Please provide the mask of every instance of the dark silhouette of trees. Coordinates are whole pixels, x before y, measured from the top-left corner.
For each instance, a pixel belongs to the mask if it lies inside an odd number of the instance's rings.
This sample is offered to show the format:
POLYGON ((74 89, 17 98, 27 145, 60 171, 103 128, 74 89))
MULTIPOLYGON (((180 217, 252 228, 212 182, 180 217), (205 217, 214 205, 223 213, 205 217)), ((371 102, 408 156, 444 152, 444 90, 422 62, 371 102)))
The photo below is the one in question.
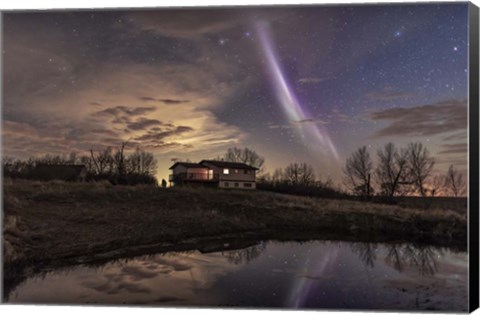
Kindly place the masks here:
POLYGON ((258 173, 260 174, 264 172, 265 158, 261 156, 255 151, 246 147, 242 149, 235 147, 233 148, 229 148, 223 157, 219 159, 226 161, 233 162, 244 163, 251 166, 258 168, 258 173))
POLYGON ((113 173, 113 163, 112 148, 108 147, 101 151, 96 154, 94 152, 92 148, 90 151, 91 161, 88 163, 95 167, 95 170, 97 174, 113 173))
POLYGON ((315 181, 315 176, 314 171, 312 166, 305 163, 292 163, 286 167, 283 173, 284 180, 293 185, 299 185, 308 186, 312 185, 315 181))
POLYGON ((463 195, 466 191, 466 183, 464 179, 463 174, 456 170, 453 166, 454 165, 450 165, 445 178, 445 187, 451 192, 453 196, 457 197, 463 195))
POLYGON ((370 156, 365 145, 353 153, 351 157, 347 158, 346 164, 344 169, 345 179, 347 185, 354 194, 367 199, 371 197, 373 193, 373 188, 371 184, 371 175, 373 167, 372 161, 370 156))
POLYGON ((157 167, 157 162, 152 153, 144 151, 137 147, 136 151, 129 156, 126 161, 126 165, 127 173, 135 173, 145 175, 151 174, 155 174, 157 167))
POLYGON ((427 179, 431 174, 435 163, 433 158, 430 155, 428 150, 424 147, 422 143, 417 142, 415 143, 410 143, 408 146, 408 152, 407 157, 409 169, 409 176, 412 183, 416 191, 423 197, 427 197, 427 190, 425 186, 427 179))
POLYGON ((84 155, 80 156, 75 152, 63 156, 59 155, 46 155, 42 157, 34 158, 25 161, 15 160, 12 158, 3 158, 4 177, 31 179, 35 179, 33 171, 37 165, 45 164, 62 165, 68 165, 81 164, 85 166, 87 173, 86 180, 107 180, 113 184, 156 184, 157 182, 155 177, 157 168, 157 162, 152 153, 146 152, 138 148, 134 152, 129 155, 125 154, 127 142, 124 142, 115 152, 112 147, 108 147, 98 152, 91 149, 88 155, 84 155))
POLYGON ((271 179, 272 183, 277 184, 282 183, 285 179, 284 173, 282 168, 277 168, 273 173, 273 174, 271 177, 271 179))
POLYGON ((257 189, 271 191, 280 193, 298 195, 331 198, 347 198, 348 196, 338 188, 333 185, 330 179, 323 181, 316 179, 314 171, 312 166, 305 163, 292 163, 284 168, 276 168, 272 175, 266 173, 257 183, 257 189))
MULTIPOLYGON (((433 197, 445 193, 447 188, 454 196, 462 195, 465 191, 465 182, 462 175, 453 169, 453 165, 449 170, 447 176, 436 175, 432 176, 435 160, 430 154, 427 148, 420 142, 413 142, 408 144, 406 149, 401 148, 397 149, 393 143, 387 143, 384 147, 377 151, 377 164, 374 170, 375 178, 380 198, 378 199, 394 203, 394 198, 398 196, 417 194, 423 197, 433 197)), ((353 194, 365 198, 373 195, 370 178, 373 163, 365 146, 356 151, 347 159, 344 171, 345 177, 345 184, 353 194)))
POLYGON ((444 176, 440 175, 434 175, 427 183, 428 187, 429 185, 430 197, 434 197, 440 194, 444 191, 445 184, 445 180, 444 176))
POLYGON ((380 193, 384 196, 391 200, 399 191, 401 185, 407 183, 408 167, 407 160, 408 150, 398 150, 393 143, 387 143, 382 150, 377 151, 378 160, 378 164, 375 170, 376 178, 380 187, 380 193))

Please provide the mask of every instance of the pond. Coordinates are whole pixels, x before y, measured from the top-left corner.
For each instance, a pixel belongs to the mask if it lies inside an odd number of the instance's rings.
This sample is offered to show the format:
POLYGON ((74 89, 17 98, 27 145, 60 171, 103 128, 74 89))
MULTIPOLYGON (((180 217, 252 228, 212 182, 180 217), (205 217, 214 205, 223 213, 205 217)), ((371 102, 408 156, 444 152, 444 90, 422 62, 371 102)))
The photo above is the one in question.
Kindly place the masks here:
POLYGON ((240 307, 304 309, 361 309, 466 311, 468 300, 468 255, 464 252, 454 252, 447 249, 415 246, 411 244, 384 244, 329 241, 287 242, 266 241, 247 244, 242 248, 237 244, 227 243, 186 252, 172 252, 109 262, 99 266, 78 265, 37 275, 28 279, 16 287, 9 295, 8 303, 89 304, 123 304, 240 307))

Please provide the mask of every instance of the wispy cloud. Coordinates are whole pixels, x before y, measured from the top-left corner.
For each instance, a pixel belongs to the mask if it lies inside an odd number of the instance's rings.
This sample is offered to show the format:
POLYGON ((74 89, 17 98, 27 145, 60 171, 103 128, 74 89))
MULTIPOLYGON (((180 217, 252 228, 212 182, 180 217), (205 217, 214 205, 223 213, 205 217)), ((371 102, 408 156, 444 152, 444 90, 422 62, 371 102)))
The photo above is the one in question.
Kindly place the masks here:
POLYGON ((400 99, 404 99, 413 97, 414 95, 410 93, 401 92, 389 91, 382 91, 378 92, 371 92, 366 94, 365 96, 368 100, 375 101, 390 101, 400 99))
POLYGON ((234 10, 216 9, 204 10, 184 9, 182 13, 173 15, 168 10, 160 11, 149 10, 133 12, 128 15, 128 19, 143 30, 158 32, 166 36, 184 38, 191 38, 197 36, 223 31, 233 27, 237 25, 243 21, 241 12, 237 12, 234 10))
POLYGON ((189 100, 173 99, 162 99, 151 97, 145 96, 141 96, 143 97, 139 97, 139 99, 145 102, 160 102, 166 104, 178 104, 187 103, 191 102, 189 100))
POLYGON ((327 77, 326 78, 316 77, 304 77, 299 79, 298 82, 302 84, 317 84, 325 81, 331 79, 327 77))
POLYGON ((290 123, 284 124, 270 124, 269 123, 268 128, 273 129, 285 129, 296 128, 300 128, 304 125, 313 124, 326 124, 330 123, 327 120, 319 118, 308 118, 306 119, 291 121, 290 123))
POLYGON ((466 143, 459 143, 455 144, 444 144, 440 146, 442 151, 438 152, 438 154, 466 154, 468 151, 468 144, 466 143))
POLYGON ((110 115, 115 117, 128 116, 137 116, 145 114, 151 112, 155 111, 155 107, 137 107, 133 108, 125 106, 117 106, 115 107, 110 107, 95 113, 97 115, 110 115))
POLYGON ((467 100, 450 100, 426 105, 404 108, 394 108, 375 112, 370 114, 370 119, 374 121, 387 121, 391 123, 388 126, 377 131, 371 136, 374 138, 400 136, 429 136, 462 130, 465 130, 467 125, 467 100))
POLYGON ((463 140, 467 139, 467 132, 465 131, 463 132, 457 133, 447 136, 443 138, 443 141, 450 141, 463 140))
POLYGON ((130 130, 144 130, 150 128, 148 127, 158 126, 162 124, 162 122, 156 119, 150 119, 142 117, 142 118, 137 119, 135 122, 128 123, 128 125, 127 125, 130 130))
POLYGON ((304 119, 296 121, 293 121, 293 124, 299 124, 297 125, 308 124, 328 124, 328 121, 325 120, 320 118, 307 118, 309 119, 304 119))

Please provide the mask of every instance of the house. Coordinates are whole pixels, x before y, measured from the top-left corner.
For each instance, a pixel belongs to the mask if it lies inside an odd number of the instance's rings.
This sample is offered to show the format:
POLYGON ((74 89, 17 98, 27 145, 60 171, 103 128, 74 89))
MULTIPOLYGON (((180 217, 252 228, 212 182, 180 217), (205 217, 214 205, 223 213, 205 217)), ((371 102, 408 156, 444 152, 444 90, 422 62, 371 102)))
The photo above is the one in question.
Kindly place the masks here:
POLYGON ((39 180, 47 181, 52 180, 77 181, 85 181, 87 175, 87 171, 85 165, 51 164, 37 164, 31 171, 30 176, 32 179, 39 180))
POLYGON ((169 178, 170 186, 181 185, 202 185, 222 188, 249 189, 256 189, 256 179, 255 179, 257 168, 242 163, 208 160, 203 160, 199 163, 177 162, 169 168, 172 172, 169 178))

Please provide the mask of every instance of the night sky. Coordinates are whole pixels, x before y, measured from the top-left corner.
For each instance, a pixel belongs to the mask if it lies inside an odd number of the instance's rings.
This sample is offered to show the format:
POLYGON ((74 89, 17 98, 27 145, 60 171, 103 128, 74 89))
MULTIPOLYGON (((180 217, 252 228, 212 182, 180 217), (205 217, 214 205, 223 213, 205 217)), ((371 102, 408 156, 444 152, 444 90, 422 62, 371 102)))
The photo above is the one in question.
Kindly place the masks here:
POLYGON ((56 154, 115 146, 128 139, 133 149, 137 145, 154 153, 159 162, 158 179, 166 178, 172 158, 198 160, 217 157, 233 146, 252 148, 266 158, 267 172, 294 162, 307 162, 314 166, 318 176, 340 183, 345 158, 362 145, 367 145, 373 157, 379 147, 390 141, 401 147, 412 141, 422 141, 436 158, 436 172, 444 172, 450 164, 465 172, 467 161, 468 7, 466 3, 446 4, 281 7, 228 9, 189 9, 8 13, 3 15, 3 154, 19 158, 47 154, 56 154))

